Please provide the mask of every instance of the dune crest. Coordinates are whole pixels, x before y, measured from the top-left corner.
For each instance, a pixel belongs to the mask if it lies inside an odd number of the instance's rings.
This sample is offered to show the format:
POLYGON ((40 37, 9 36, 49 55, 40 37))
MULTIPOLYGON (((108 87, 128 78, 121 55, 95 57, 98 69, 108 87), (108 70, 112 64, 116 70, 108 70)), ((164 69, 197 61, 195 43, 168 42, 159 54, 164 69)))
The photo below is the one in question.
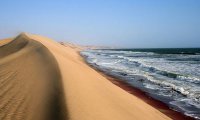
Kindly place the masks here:
POLYGON ((79 54, 77 50, 66 45, 64 46, 54 41, 44 37, 36 35, 32 35, 26 34, 31 38, 35 40, 40 42, 49 49, 56 59, 58 63, 62 77, 62 80, 66 102, 68 113, 68 118, 71 120, 134 120, 132 119, 141 120, 169 120, 170 118, 141 100, 138 98, 130 94, 118 87, 113 84, 99 73, 92 69, 87 65, 79 54))
POLYGON ((18 120, 47 120, 63 119, 62 113, 62 109, 65 109, 59 105, 63 103, 62 93, 61 81, 61 77, 57 62, 49 50, 39 42, 32 40, 24 34, 21 34, 15 38, 11 41, 4 45, 0 47, 0 108, 0 120, 11 120, 9 119, 18 120))
POLYGON ((0 47, 0 101, 0 120, 8 120, 12 119, 17 120, 72 120, 134 120, 132 119, 141 120, 169 120, 170 118, 136 97, 130 94, 113 84, 100 74, 88 66, 81 57, 76 49, 68 46, 64 46, 48 38, 36 35, 26 34, 21 34, 12 41, 0 47))
POLYGON ((4 57, 8 55, 16 52, 23 48, 28 42, 28 37, 24 34, 20 34, 20 35, 15 38, 15 39, 0 47, 0 57, 4 57))

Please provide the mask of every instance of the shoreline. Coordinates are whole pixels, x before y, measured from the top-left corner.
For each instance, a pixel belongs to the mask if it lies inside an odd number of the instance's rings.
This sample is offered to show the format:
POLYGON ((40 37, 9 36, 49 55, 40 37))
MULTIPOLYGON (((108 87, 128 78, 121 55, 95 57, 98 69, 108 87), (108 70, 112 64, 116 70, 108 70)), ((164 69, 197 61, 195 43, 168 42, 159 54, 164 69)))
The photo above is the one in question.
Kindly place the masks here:
POLYGON ((66 46, 62 46, 62 45, 48 38, 36 35, 29 35, 30 38, 40 42, 47 47, 54 56, 57 62, 59 67, 64 90, 64 96, 67 110, 65 111, 67 119, 72 120, 113 120, 111 119, 120 120, 130 120, 134 119, 139 120, 170 120, 170 118, 156 109, 134 96, 130 94, 113 84, 107 79, 102 75, 93 69, 85 63, 83 58, 77 52, 84 49, 67 44, 66 46))
POLYGON ((167 116, 174 120, 194 120, 196 119, 189 116, 187 116, 180 112, 176 111, 172 109, 166 104, 161 101, 158 100, 153 98, 147 94, 143 91, 130 85, 122 80, 123 79, 118 78, 115 76, 109 74, 88 63, 87 62, 84 56, 80 54, 80 50, 78 53, 83 59, 85 63, 86 64, 93 69, 99 73, 112 83, 117 86, 124 90, 132 95, 133 95, 140 99, 151 106, 158 110, 167 116))
MULTIPOLYGON (((12 118, 21 119, 34 118, 34 120, 57 119, 82 120, 134 120, 132 119, 141 120, 171 120, 171 118, 154 107, 153 107, 137 96, 129 94, 127 91, 133 91, 127 84, 117 82, 117 78, 105 76, 105 74, 99 72, 87 64, 84 58, 80 56, 79 51, 83 49, 67 44, 67 46, 62 46, 57 42, 45 37, 36 35, 26 34, 19 34, 14 41, 2 48, 1 53, 2 60, 0 61, 2 65, 0 73, 1 73, 2 77, 7 78, 1 80, 2 84, 1 91, 3 101, 0 105, 4 106, 0 112, 0 119, 6 120, 12 118), (123 84, 125 88, 130 88, 125 91, 121 89, 123 84), (21 94, 14 94, 19 93, 21 94)), ((138 95, 146 96, 136 90, 135 91, 138 95)))

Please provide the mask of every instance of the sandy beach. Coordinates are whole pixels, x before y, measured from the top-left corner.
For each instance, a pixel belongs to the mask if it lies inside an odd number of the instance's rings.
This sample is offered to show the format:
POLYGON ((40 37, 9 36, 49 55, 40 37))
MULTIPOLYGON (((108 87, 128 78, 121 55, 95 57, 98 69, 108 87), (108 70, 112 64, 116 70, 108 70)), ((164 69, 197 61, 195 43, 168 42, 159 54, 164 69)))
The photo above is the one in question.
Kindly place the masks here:
POLYGON ((108 80, 117 86, 121 88, 131 94, 141 99, 141 100, 155 108, 169 117, 174 120, 194 120, 194 118, 187 116, 179 112, 172 109, 166 104, 158 100, 153 98, 150 96, 145 92, 137 88, 136 88, 125 82, 121 79, 104 72, 99 69, 92 66, 86 62, 86 64, 90 65, 94 70, 98 71, 101 75, 105 76, 108 80))
POLYGON ((150 105, 140 98, 133 94, 131 94, 108 80, 108 78, 104 76, 86 64, 83 58, 77 52, 81 49, 62 45, 48 38, 36 35, 22 33, 14 39, 8 39, 0 41, 0 84, 0 119, 3 120, 46 120, 44 119, 53 120, 109 120, 170 120, 171 118, 150 105))

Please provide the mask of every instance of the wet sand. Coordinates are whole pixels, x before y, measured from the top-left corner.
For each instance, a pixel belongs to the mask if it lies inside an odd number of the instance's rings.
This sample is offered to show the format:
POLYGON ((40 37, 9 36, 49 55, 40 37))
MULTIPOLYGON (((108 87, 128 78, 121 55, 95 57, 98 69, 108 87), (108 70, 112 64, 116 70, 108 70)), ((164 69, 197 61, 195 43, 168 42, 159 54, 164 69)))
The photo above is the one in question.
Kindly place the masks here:
POLYGON ((48 38, 42 36, 29 34, 20 34, 16 38, 0 47, 0 90, 0 120, 8 120, 12 119, 17 120, 134 120, 132 119, 141 120, 168 120, 172 119, 136 96, 131 94, 119 87, 109 81, 108 78, 93 69, 85 63, 83 58, 79 54, 78 52, 80 48, 68 46, 64 46, 48 38))
POLYGON ((174 120, 195 120, 194 118, 187 116, 177 111, 175 111, 169 107, 164 103, 151 97, 146 93, 139 89, 132 86, 120 79, 114 76, 108 74, 89 64, 85 61, 85 63, 92 67, 92 68, 98 72, 102 75, 106 77, 109 81, 126 91, 131 94, 139 98, 148 104, 157 109, 161 112, 168 116, 169 117, 174 120))

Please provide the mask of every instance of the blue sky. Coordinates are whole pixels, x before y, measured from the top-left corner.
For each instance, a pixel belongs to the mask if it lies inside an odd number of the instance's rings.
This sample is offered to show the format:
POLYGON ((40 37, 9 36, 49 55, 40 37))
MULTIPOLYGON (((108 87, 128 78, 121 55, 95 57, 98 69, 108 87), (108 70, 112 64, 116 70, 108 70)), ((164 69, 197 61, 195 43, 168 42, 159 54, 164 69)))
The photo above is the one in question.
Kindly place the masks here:
POLYGON ((47 36, 58 41, 68 41, 80 44, 91 45, 100 45, 124 47, 140 48, 183 47, 200 47, 200 0, 34 0, 30 1, 26 0, 0 0, 0 38, 14 36, 21 32, 27 32, 47 36))

